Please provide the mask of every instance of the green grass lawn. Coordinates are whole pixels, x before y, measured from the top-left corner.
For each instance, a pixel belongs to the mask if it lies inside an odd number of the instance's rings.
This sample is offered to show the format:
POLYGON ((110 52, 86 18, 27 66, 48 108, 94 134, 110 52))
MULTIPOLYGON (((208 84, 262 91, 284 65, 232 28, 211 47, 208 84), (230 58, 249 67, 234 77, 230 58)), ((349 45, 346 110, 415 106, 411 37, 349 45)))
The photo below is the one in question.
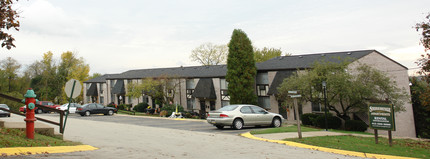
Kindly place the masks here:
MULTIPOLYGON (((354 134, 371 135, 370 137, 344 136, 332 136, 310 137, 305 138, 301 139, 296 138, 290 139, 285 139, 286 141, 290 141, 302 143, 310 145, 345 150, 360 152, 389 155, 422 158, 430 158, 430 141, 419 141, 407 139, 393 139, 393 145, 391 148, 388 143, 388 139, 384 138, 379 138, 379 144, 375 144, 375 141, 372 133, 359 132, 329 129, 329 131, 335 132, 339 132, 349 134, 354 134)), ((297 126, 285 126, 287 127, 271 128, 251 131, 251 134, 265 134, 274 133, 293 132, 297 132, 297 126)), ((315 131, 320 131, 324 129, 313 128, 302 126, 301 128, 302 132, 315 131)))
POLYGON ((390 155, 399 156, 413 157, 420 158, 430 158, 430 141, 419 141, 408 139, 393 139, 393 145, 391 148, 388 143, 388 139, 384 138, 379 138, 379 144, 375 144, 375 140, 374 137, 368 137, 346 136, 323 136, 321 137, 309 137, 300 139, 296 138, 292 139, 285 139, 286 141, 290 141, 302 143, 310 145, 344 150, 348 150, 352 151, 369 153, 390 155))
POLYGON ((46 136, 35 133, 35 139, 31 140, 26 138, 26 134, 24 131, 16 129, 0 128, 0 148, 13 147, 35 147, 56 146, 69 146, 80 145, 82 144, 78 142, 64 141, 60 139, 48 136, 46 136))

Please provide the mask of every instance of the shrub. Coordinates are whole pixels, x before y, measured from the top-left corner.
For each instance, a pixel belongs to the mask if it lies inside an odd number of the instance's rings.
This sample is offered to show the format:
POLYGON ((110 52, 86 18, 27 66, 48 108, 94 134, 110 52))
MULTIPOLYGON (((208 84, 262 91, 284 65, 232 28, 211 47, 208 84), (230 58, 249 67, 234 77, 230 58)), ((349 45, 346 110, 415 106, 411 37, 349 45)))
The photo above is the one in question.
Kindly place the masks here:
POLYGON ((302 123, 304 125, 308 125, 315 126, 315 119, 319 116, 318 114, 308 113, 307 114, 303 114, 301 117, 302 123))
MULTIPOLYGON (((167 111, 167 115, 169 115, 176 111, 176 105, 170 104, 166 104, 168 105, 164 105, 161 109, 161 111, 167 111)), ((184 108, 182 106, 178 105, 178 112, 183 112, 184 110, 184 108)))
MULTIPOLYGON (((342 124, 341 119, 335 116, 329 115, 327 117, 327 127, 330 129, 336 129, 340 128, 341 124, 342 124)), ((321 128, 325 128, 325 117, 326 116, 322 115, 316 118, 316 126, 321 128)))
POLYGON ((360 120, 349 120, 345 121, 345 130, 352 131, 359 131, 363 132, 367 130, 368 127, 366 123, 360 120))
POLYGON ((118 110, 124 110, 125 106, 125 104, 122 104, 118 105, 118 110))
POLYGON ((168 111, 164 110, 160 112, 160 117, 166 117, 167 116, 167 112, 168 111))
POLYGON ((140 103, 136 105, 133 109, 134 111, 141 112, 146 112, 146 107, 147 109, 148 105, 147 103, 140 103))

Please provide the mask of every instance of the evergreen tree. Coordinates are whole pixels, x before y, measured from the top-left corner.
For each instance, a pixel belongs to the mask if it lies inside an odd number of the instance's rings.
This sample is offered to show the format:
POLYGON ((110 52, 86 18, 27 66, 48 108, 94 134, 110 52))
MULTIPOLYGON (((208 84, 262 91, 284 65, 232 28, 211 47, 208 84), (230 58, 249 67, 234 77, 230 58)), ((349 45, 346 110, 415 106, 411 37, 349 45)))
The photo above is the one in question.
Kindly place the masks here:
POLYGON ((239 29, 234 29, 231 39, 228 46, 229 48, 229 52, 227 60, 227 70, 226 81, 229 82, 228 87, 228 93, 230 96, 230 104, 257 104, 257 97, 255 93, 255 79, 257 71, 256 69, 253 48, 251 42, 247 36, 246 33, 239 29))

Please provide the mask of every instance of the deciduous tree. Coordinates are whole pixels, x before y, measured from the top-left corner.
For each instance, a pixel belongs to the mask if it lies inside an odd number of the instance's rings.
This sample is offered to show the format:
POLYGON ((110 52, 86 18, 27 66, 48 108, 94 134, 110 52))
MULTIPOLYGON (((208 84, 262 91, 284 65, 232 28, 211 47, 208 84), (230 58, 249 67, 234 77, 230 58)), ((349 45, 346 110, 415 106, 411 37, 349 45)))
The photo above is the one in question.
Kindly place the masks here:
POLYGON ((257 104, 257 97, 255 93, 255 79, 257 71, 256 69, 254 56, 253 49, 251 42, 247 36, 246 33, 239 29, 235 29, 232 34, 231 39, 228 46, 229 48, 229 52, 227 60, 227 70, 226 81, 229 82, 228 89, 228 93, 230 96, 230 104, 236 104, 240 103, 245 104, 257 104))
MULTIPOLYGON (((1 61, 0 62, 0 69, 1 73, 0 73, 2 80, 2 88, 3 86, 3 89, 6 84, 7 92, 15 91, 19 91, 18 90, 14 90, 11 88, 15 86, 13 85, 16 85, 16 82, 15 82, 19 76, 18 75, 19 70, 21 67, 21 65, 14 59, 10 57, 7 57, 7 58, 1 61), (4 82, 7 81, 6 83, 4 82)), ((2 89, 0 86, 0 90, 2 89)))
POLYGON ((206 43, 202 44, 193 50, 189 58, 193 61, 201 63, 203 65, 216 65, 225 63, 228 49, 226 45, 217 45, 210 43, 206 43))
MULTIPOLYGON (((275 57, 282 56, 282 52, 281 49, 269 48, 265 47, 262 49, 255 49, 254 53, 254 57, 256 62, 262 62, 266 61, 275 57)), ((289 56, 292 54, 287 54, 284 56, 289 56)))
MULTIPOLYGON (((430 46, 430 12, 426 17, 425 21, 421 22, 422 23, 417 23, 415 27, 417 31, 421 31, 421 37, 420 41, 423 46, 424 46, 426 53, 421 55, 421 57, 417 62, 417 63, 421 68, 422 69, 418 72, 423 76, 423 80, 427 82, 428 83, 430 83, 430 73, 429 75, 430 69, 430 52, 429 54, 430 46)), ((430 86, 428 85, 427 84, 427 89, 420 93, 420 98, 422 98, 422 106, 427 107, 427 109, 430 109, 430 86)))
POLYGON ((12 35, 6 32, 7 30, 14 29, 17 31, 19 31, 20 24, 17 18, 19 17, 19 16, 16 10, 12 9, 12 6, 14 2, 14 0, 1 0, 0 3, 0 36, 1 48, 5 47, 10 50, 13 47, 15 47, 14 43, 13 43, 15 39, 12 36, 12 35))
POLYGON ((367 108, 367 104, 370 100, 389 101, 394 105, 396 111, 404 111, 404 102, 409 102, 407 93, 403 90, 397 87, 396 83, 393 81, 382 72, 363 64, 362 64, 354 70, 348 68, 349 62, 334 63, 322 61, 324 62, 316 62, 310 70, 300 71, 291 76, 283 81, 281 85, 278 89, 279 94, 278 98, 290 100, 287 96, 289 91, 294 90, 299 90, 302 95, 302 101, 307 102, 311 102, 324 104, 322 81, 326 81, 327 84, 326 89, 328 109, 336 113, 337 116, 347 120, 351 112, 364 112, 367 108))

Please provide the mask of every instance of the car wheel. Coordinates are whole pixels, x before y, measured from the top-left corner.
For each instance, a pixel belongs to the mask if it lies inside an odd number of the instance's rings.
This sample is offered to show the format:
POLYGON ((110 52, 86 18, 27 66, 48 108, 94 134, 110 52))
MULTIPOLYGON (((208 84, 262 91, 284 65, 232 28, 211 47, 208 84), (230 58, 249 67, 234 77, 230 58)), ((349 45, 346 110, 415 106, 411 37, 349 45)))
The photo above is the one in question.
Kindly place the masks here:
POLYGON ((37 113, 40 114, 44 113, 43 112, 43 110, 41 109, 37 109, 37 113))
POLYGON ((237 130, 239 130, 243 128, 243 123, 242 119, 235 119, 233 122, 233 128, 237 130))
POLYGON ((108 115, 112 116, 114 114, 113 110, 109 110, 108 113, 108 115))
POLYGON ((90 112, 88 111, 86 111, 85 114, 85 116, 90 116, 90 112))
POLYGON ((281 119, 279 117, 275 117, 272 121, 272 127, 276 127, 274 128, 279 127, 282 125, 281 119))
POLYGON ((225 127, 221 125, 214 125, 218 128, 216 129, 223 129, 225 127))

